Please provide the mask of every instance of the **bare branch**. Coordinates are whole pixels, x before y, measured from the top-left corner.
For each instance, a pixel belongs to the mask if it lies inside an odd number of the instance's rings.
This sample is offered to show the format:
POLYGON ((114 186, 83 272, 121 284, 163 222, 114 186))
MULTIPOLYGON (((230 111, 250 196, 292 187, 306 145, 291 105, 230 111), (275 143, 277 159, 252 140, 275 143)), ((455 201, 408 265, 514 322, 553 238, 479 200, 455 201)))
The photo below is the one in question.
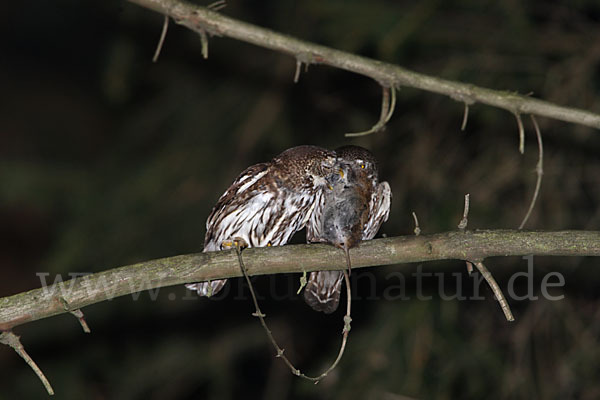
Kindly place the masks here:
MULTIPOLYGON (((16 326, 67 312, 59 299, 62 296, 72 309, 80 309, 89 305, 120 296, 160 287, 242 276, 234 251, 219 251, 176 256, 147 261, 76 278, 0 299, 0 331, 7 331, 16 326)), ((352 251, 352 269, 384 265, 452 259, 463 260, 483 260, 488 257, 533 255, 542 256, 600 256, 600 231, 559 231, 553 232, 505 230, 485 230, 481 231, 456 231, 431 235, 393 237, 364 241, 352 251)), ((347 265, 339 256, 339 249, 323 244, 302 245, 252 248, 244 250, 245 261, 251 275, 309 272, 319 270, 343 270, 347 265)))
POLYGON ((41 370, 29 355, 28 355, 20 341, 19 337, 10 331, 5 331, 0 334, 0 343, 10 346, 18 354, 19 354, 32 369, 36 374, 46 389, 49 395, 54 395, 54 391, 50 383, 45 376, 41 370))
POLYGON ((531 119, 535 129, 538 145, 538 162, 536 166, 536 172, 537 176, 535 188, 531 202, 529 208, 518 229, 522 229, 528 220, 535 206, 539 193, 541 186, 543 174, 543 145, 541 132, 539 126, 535 117, 531 115, 531 119))
POLYGON ((495 280, 492 275, 482 262, 475 262, 471 264, 473 264, 476 266, 491 288, 496 298, 499 302, 506 319, 510 322, 514 321, 514 317, 512 313, 509 305, 500 288, 495 280))
POLYGON ((600 114, 578 109, 566 107, 510 92, 487 89, 470 84, 443 79, 411 71, 401 67, 297 39, 292 37, 234 19, 185 1, 177 0, 128 0, 144 7, 169 16, 178 23, 196 32, 206 31, 214 35, 225 36, 291 55, 296 58, 303 57, 307 58, 306 63, 317 63, 324 64, 370 77, 379 82, 385 82, 394 87, 406 86, 446 95, 459 101, 480 102, 512 112, 538 115, 600 129, 600 114))

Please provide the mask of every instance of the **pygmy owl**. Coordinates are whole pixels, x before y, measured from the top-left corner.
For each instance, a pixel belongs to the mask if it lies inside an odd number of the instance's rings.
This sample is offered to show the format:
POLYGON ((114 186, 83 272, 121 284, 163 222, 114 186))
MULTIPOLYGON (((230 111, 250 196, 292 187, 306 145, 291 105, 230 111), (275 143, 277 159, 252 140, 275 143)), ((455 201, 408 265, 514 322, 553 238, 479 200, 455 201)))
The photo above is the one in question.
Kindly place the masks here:
MULTIPOLYGON (((306 145, 288 149, 269 162, 256 164, 243 171, 219 199, 207 219, 203 252, 223 250, 222 244, 236 238, 241 238, 251 247, 277 246, 286 244, 296 231, 302 230, 314 212, 321 213, 320 208, 323 204, 322 197, 325 188, 330 185, 325 178, 332 174, 335 158, 334 152, 315 146, 306 145)), ((227 280, 223 279, 185 285, 189 290, 196 290, 200 296, 210 296, 221 290, 227 280)))
MULTIPOLYGON (((324 204, 311 217, 307 227, 307 242, 326 242, 344 250, 349 268, 350 268, 349 249, 358 245, 361 240, 370 240, 375 236, 382 223, 388 219, 391 202, 391 189, 387 182, 378 182, 377 161, 369 151, 357 146, 344 146, 336 150, 336 163, 334 172, 329 179, 330 185, 323 197, 324 204)), ((305 300, 314 310, 331 313, 338 308, 343 274, 339 271, 319 271, 311 273, 304 293, 305 300)))

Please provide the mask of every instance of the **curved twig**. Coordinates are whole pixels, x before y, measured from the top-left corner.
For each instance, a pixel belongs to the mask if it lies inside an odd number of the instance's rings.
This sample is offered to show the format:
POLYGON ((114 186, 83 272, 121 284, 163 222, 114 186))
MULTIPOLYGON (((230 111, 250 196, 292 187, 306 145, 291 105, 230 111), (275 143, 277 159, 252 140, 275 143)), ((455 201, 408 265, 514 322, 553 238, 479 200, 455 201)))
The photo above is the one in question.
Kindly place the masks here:
POLYGON ((523 123, 521 117, 521 115, 517 112, 513 113, 517 121, 518 126, 519 138, 519 153, 524 154, 525 139, 525 135, 523 123))
POLYGON ((252 299, 255 307, 255 311, 252 315, 259 318, 261 324, 274 349, 276 350, 276 357, 281 358, 293 374, 310 381, 317 383, 324 378, 337 366, 343 355, 347 341, 348 334, 350 330, 351 315, 351 293, 349 277, 347 272, 343 270, 347 291, 347 310, 344 319, 344 327, 342 333, 342 340, 338 354, 335 360, 328 369, 316 377, 311 377, 304 374, 299 369, 295 368, 291 361, 285 356, 284 351, 277 343, 271 331, 268 327, 265 320, 266 315, 260 309, 254 289, 245 267, 240 247, 236 244, 235 248, 237 255, 240 268, 249 287, 252 299))
POLYGON ((362 132, 348 133, 345 134, 346 137, 356 137, 365 136, 377 132, 382 131, 387 123, 391 118, 393 114, 396 102, 396 89, 393 87, 389 87, 382 85, 382 100, 380 117, 378 121, 371 129, 362 132))
POLYGON ((535 116, 531 115, 531 119, 535 129, 538 145, 538 161, 536 167, 536 173, 537 177, 536 182, 534 193, 527 212, 520 225, 518 229, 522 229, 528 220, 535 206, 540 190, 542 181, 543 173, 543 145, 541 132, 535 116))

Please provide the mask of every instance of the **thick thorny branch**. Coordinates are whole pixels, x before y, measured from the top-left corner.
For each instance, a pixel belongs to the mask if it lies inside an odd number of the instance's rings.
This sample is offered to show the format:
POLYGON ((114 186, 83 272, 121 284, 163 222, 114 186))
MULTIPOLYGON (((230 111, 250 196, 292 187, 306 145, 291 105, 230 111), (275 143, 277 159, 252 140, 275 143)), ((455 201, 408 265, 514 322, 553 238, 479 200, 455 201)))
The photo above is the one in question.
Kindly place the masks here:
POLYGON ((507 110, 517 116, 521 114, 531 114, 588 126, 600 129, 600 114, 574 108, 565 107, 512 92, 487 89, 470 84, 448 80, 414 72, 401 67, 297 39, 292 37, 231 18, 197 5, 179 0, 128 0, 172 18, 177 23, 203 35, 207 34, 229 37, 288 54, 305 64, 324 64, 370 77, 387 87, 411 87, 445 95, 463 103, 471 105, 477 102, 507 110))
MULTIPOLYGON (((143 262, 77 278, 0 299, 0 331, 7 331, 18 325, 67 312, 120 296, 156 288, 194 282, 242 276, 235 251, 220 251, 176 256, 143 262)), ((451 259, 481 261, 488 257, 533 255, 544 256, 600 256, 600 231, 558 231, 554 232, 506 230, 472 231, 467 230, 428 235, 394 237, 365 241, 351 252, 352 269, 384 265, 451 259)), ((244 253, 246 266, 250 275, 261 275, 279 273, 297 273, 321 270, 343 270, 346 266, 346 261, 339 257, 339 249, 323 244, 311 244, 247 249, 244 253)))

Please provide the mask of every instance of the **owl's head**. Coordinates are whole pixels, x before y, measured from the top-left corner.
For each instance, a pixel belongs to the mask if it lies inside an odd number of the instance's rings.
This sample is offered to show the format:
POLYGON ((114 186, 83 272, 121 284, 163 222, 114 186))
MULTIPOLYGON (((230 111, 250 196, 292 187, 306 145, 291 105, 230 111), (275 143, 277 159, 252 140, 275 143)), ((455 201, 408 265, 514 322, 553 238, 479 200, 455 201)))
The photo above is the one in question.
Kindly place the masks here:
POLYGON ((304 145, 291 148, 285 151, 275 158, 274 162, 287 172, 288 175, 299 182, 301 182, 308 178, 316 186, 326 185, 325 178, 333 172, 336 161, 336 156, 334 152, 317 146, 304 145))
POLYGON ((364 148, 357 146, 350 145, 337 148, 335 151, 337 157, 336 160, 340 175, 348 177, 344 179, 356 180, 359 182, 370 182, 374 185, 377 184, 378 178, 378 164, 376 159, 370 151, 364 148))

